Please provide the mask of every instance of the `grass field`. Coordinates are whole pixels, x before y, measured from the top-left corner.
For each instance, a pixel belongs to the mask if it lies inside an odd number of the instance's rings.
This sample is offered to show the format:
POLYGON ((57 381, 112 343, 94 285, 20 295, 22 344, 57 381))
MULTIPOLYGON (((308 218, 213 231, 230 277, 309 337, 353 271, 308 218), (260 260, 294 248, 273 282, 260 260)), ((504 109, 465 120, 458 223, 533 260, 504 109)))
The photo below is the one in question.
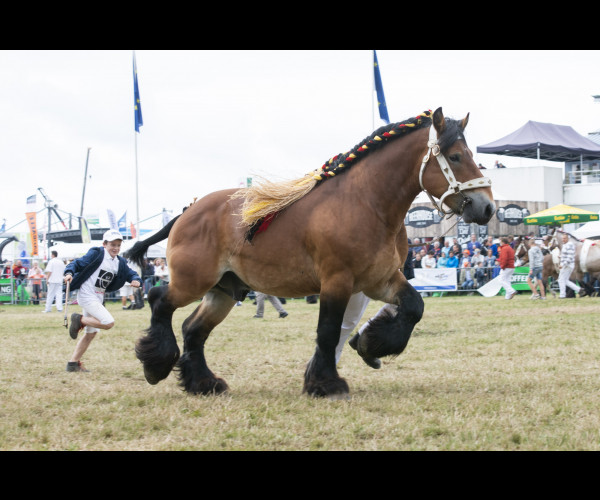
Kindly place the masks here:
MULTIPOLYGON (((509 302, 500 297, 456 296, 426 298, 425 315, 416 328, 405 352, 395 359, 385 358, 381 370, 370 369, 347 345, 337 370, 349 382, 351 398, 339 401, 312 398, 301 394, 304 368, 313 351, 318 307, 301 300, 287 301, 288 318, 280 319, 270 304, 265 304, 265 319, 252 319, 256 309, 246 299, 212 334, 207 343, 207 359, 211 369, 226 380, 231 390, 222 396, 191 396, 181 391, 174 373, 154 387, 146 382, 132 346, 149 323, 149 308, 123 312, 119 303, 108 305, 117 322, 113 330, 99 333, 83 360, 91 373, 66 373, 65 366, 75 344, 63 326, 62 313, 40 314, 41 306, 0 306, 0 450, 600 450, 600 300, 596 298, 532 301, 522 294, 509 302)), ((173 324, 180 344, 180 324, 197 304, 176 312, 173 324)), ((375 313, 381 304, 371 302, 364 319, 375 313)))

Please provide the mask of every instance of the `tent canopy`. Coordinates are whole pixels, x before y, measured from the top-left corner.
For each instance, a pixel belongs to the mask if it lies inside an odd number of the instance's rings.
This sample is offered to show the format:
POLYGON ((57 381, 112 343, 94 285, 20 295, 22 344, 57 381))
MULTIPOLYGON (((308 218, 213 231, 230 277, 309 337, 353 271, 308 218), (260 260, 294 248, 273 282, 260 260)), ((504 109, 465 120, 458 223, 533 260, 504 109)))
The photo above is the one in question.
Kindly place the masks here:
POLYGON ((477 152, 481 153, 502 155, 543 160, 564 162, 600 159, 600 145, 579 134, 569 126, 557 125, 532 121, 528 121, 524 126, 503 138, 485 145, 477 146, 477 152))
POLYGON ((585 222, 592 221, 598 221, 600 217, 597 213, 562 204, 555 206, 523 218, 523 222, 527 225, 554 225, 585 222))

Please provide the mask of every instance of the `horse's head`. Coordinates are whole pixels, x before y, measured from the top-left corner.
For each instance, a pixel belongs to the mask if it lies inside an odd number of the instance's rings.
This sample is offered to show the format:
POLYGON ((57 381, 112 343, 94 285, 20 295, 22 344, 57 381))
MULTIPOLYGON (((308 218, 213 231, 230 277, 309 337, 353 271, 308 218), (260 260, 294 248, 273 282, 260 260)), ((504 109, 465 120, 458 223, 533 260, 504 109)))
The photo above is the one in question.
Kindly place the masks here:
POLYGON ((419 179, 422 188, 428 195, 441 216, 452 214, 462 215, 465 222, 470 223, 486 224, 491 218, 495 212, 495 205, 491 189, 491 181, 482 175, 480 170, 474 162, 472 152, 468 147, 464 135, 464 130, 468 122, 469 114, 461 121, 444 118, 441 106, 433 114, 428 144, 428 152, 422 162, 419 179), (443 210, 443 203, 449 208, 450 212, 443 210), (439 199, 439 204, 434 201, 433 196, 439 199))

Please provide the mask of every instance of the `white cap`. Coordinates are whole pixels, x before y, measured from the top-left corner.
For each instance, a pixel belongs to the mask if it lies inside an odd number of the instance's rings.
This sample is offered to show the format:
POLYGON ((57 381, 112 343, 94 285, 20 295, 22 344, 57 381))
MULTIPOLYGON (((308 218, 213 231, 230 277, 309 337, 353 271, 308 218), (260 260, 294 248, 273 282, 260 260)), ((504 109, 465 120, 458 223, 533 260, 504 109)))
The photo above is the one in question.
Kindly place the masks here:
POLYGON ((123 240, 123 237, 119 231, 113 230, 109 230, 104 233, 103 237, 103 241, 113 241, 118 239, 123 240))

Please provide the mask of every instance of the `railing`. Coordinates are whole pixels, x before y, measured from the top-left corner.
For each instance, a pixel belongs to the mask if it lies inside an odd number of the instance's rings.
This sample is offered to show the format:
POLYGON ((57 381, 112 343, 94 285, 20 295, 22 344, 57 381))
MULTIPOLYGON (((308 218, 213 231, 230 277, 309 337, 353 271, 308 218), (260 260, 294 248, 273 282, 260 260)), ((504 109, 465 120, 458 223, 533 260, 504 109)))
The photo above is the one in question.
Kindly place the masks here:
POLYGON ((579 184, 600 183, 600 170, 588 170, 583 172, 579 171, 575 171, 567 172, 565 179, 565 184, 579 184))
MULTIPOLYGON (((35 294, 33 279, 20 280, 13 278, 1 278, 0 283, 0 305, 37 305, 46 306, 47 284, 46 279, 36 280, 40 281, 39 300, 35 294)), ((480 268, 484 272, 480 275, 476 275, 474 268, 470 268, 471 274, 471 280, 467 279, 468 274, 465 268, 455 268, 457 289, 441 292, 425 292, 430 295, 435 294, 472 294, 492 279, 496 278, 500 271, 500 267, 480 268)), ((143 280, 143 294, 146 295, 151 287, 166 284, 154 275, 143 280)), ((115 302, 122 300, 119 291, 106 293, 105 300, 115 302)), ((596 280, 591 283, 597 292, 600 292, 600 281, 596 280)), ((71 292, 69 301, 76 300, 76 292, 71 292)), ((550 278, 549 287, 557 284, 550 278)), ((248 296, 251 300, 255 297, 252 291, 248 296)), ((448 270, 453 268, 444 268, 448 270)))

